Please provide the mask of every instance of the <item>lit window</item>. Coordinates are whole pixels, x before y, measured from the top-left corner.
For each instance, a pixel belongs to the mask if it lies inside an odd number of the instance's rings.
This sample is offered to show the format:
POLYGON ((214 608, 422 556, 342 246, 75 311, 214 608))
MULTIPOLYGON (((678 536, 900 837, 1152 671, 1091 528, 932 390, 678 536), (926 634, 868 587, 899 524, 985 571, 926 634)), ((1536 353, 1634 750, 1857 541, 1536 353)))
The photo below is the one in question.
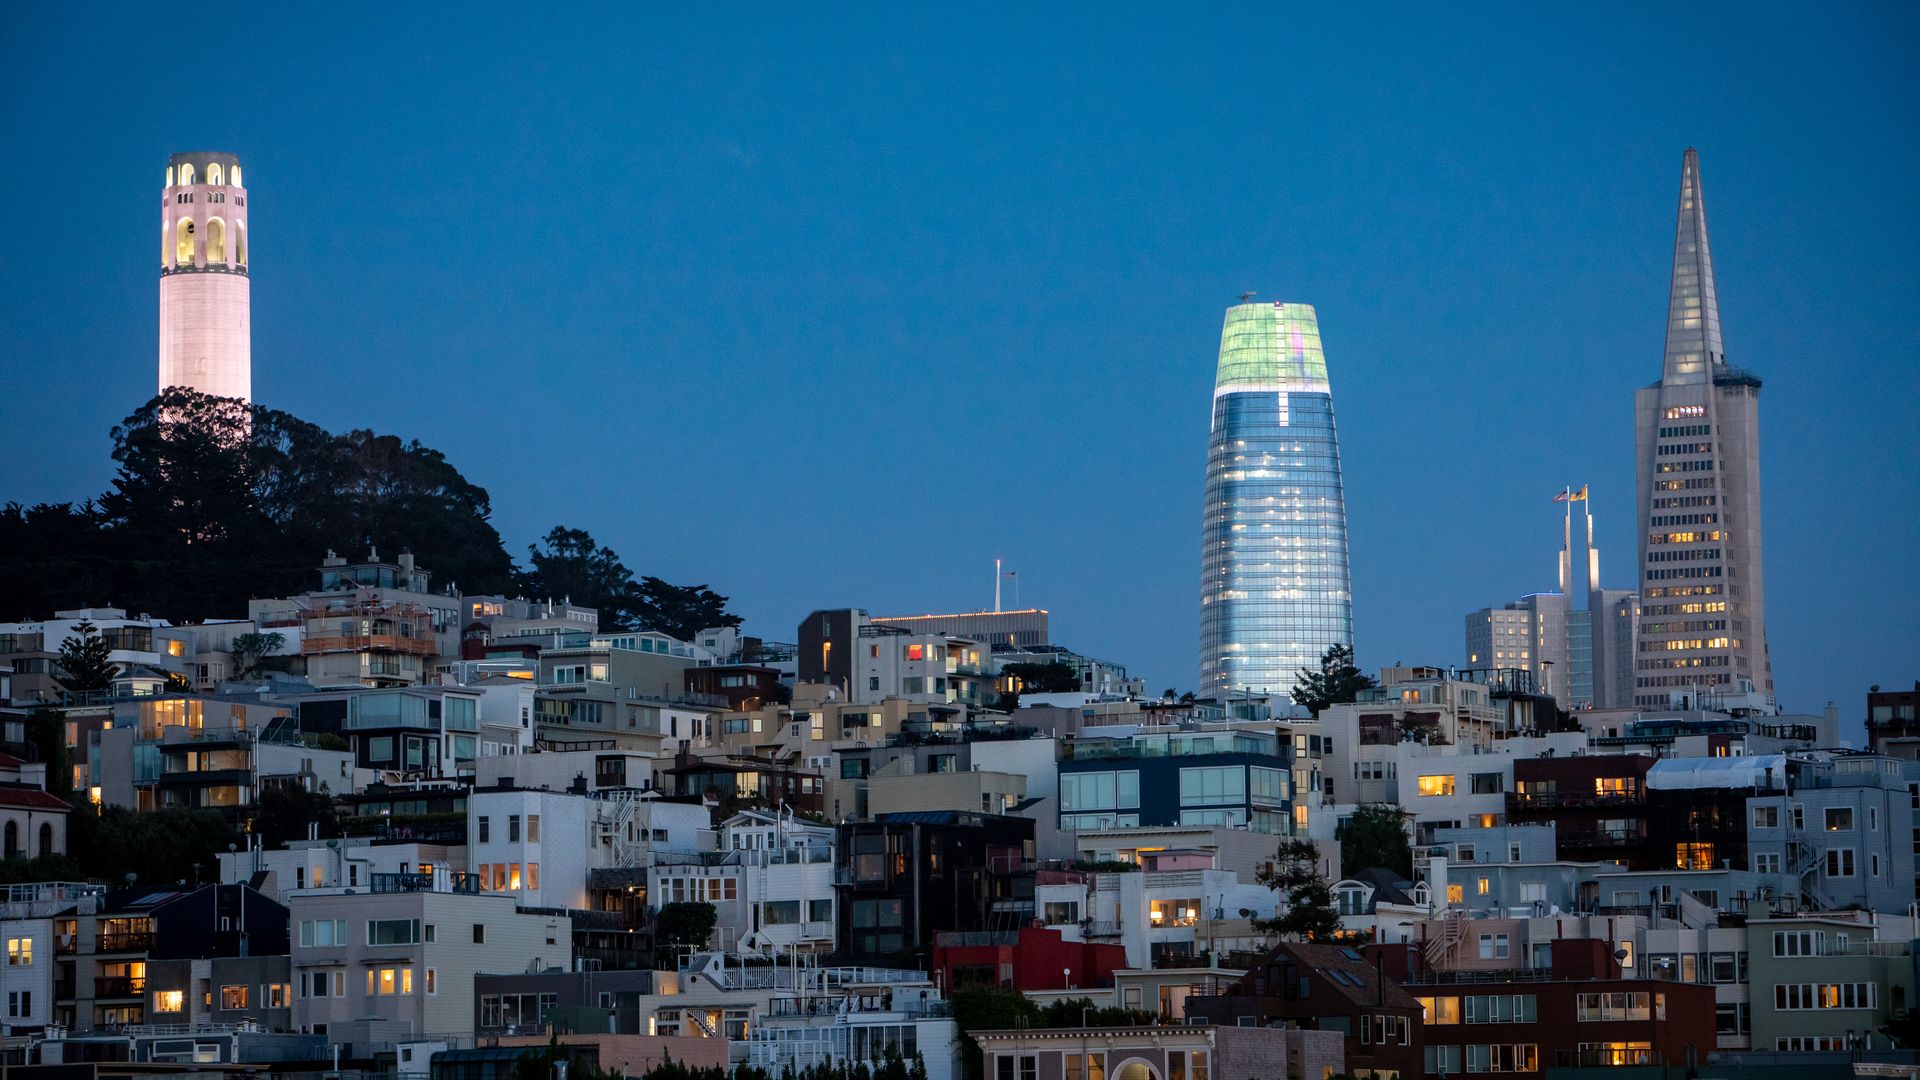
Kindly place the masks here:
POLYGON ((1454 794, 1455 786, 1455 777, 1449 773, 1442 775, 1422 775, 1417 778, 1417 791, 1420 796, 1450 796, 1454 794))
POLYGON ((159 1012, 177 1013, 183 1011, 184 1005, 184 991, 178 990, 157 991, 154 996, 154 1011, 159 1012))

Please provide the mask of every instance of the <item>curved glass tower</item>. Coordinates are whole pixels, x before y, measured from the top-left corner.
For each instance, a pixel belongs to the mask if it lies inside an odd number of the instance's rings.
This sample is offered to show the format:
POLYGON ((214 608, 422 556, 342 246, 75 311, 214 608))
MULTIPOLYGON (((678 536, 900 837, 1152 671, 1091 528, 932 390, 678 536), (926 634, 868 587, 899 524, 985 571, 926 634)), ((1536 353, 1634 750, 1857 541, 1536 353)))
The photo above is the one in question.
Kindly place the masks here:
POLYGON ((1200 694, 1218 697, 1244 691, 1291 694, 1299 668, 1316 666, 1329 645, 1352 645, 1352 612, 1348 542, 1340 461, 1327 373, 1314 308, 1300 303, 1242 303, 1226 310, 1214 393, 1203 520, 1200 694))

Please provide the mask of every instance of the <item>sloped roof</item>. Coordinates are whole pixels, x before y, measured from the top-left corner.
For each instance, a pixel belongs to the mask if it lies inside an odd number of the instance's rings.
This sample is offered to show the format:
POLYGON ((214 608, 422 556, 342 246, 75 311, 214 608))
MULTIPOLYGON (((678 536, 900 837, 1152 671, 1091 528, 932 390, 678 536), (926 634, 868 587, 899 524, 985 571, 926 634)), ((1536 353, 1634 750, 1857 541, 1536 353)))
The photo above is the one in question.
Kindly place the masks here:
POLYGON ((44 791, 35 788, 13 787, 0 787, 0 806, 42 810, 66 813, 71 811, 72 807, 65 801, 44 791))
POLYGON ((1298 942, 1283 942, 1275 946, 1262 965, 1269 966, 1289 956, 1301 967, 1321 975, 1324 982, 1351 1003, 1364 1006, 1383 1005, 1401 1008, 1418 1008, 1418 1001, 1395 981, 1382 975, 1357 946, 1347 946, 1298 942))

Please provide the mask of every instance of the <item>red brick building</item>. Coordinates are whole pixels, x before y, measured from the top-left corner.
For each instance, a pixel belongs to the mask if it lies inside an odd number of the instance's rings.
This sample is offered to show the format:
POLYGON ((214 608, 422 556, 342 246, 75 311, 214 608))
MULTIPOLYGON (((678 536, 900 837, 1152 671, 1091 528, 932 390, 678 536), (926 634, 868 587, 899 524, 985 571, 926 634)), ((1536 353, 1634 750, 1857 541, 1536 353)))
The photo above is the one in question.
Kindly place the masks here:
POLYGON ((932 958, 934 977, 947 989, 990 987, 1024 992, 1031 991, 1112 987, 1114 971, 1126 966, 1126 950, 1122 945, 1064 940, 1059 930, 1033 927, 1012 932, 944 933, 937 935, 932 958))
POLYGON ((1549 1068, 1643 1065, 1691 1066, 1703 1064, 1716 1047, 1715 990, 1709 985, 1625 978, 1606 941, 1582 939, 1554 941, 1550 970, 1420 972, 1405 988, 1418 1000, 1422 1015, 1422 1072, 1429 1077, 1479 1072, 1540 1073, 1549 1068))

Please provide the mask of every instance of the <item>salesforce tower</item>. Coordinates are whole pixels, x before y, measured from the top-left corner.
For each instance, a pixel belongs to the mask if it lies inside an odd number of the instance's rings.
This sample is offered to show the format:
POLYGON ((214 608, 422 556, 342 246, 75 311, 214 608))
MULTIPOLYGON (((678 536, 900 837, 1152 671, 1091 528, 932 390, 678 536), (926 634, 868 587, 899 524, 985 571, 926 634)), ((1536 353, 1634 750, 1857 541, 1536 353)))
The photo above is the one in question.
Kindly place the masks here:
POLYGON ((1305 304, 1242 302, 1226 311, 1213 398, 1203 520, 1200 694, 1224 699, 1238 693, 1291 693, 1300 668, 1315 668, 1330 645, 1352 645, 1352 608, 1344 492, 1326 365, 1314 308, 1305 304))

